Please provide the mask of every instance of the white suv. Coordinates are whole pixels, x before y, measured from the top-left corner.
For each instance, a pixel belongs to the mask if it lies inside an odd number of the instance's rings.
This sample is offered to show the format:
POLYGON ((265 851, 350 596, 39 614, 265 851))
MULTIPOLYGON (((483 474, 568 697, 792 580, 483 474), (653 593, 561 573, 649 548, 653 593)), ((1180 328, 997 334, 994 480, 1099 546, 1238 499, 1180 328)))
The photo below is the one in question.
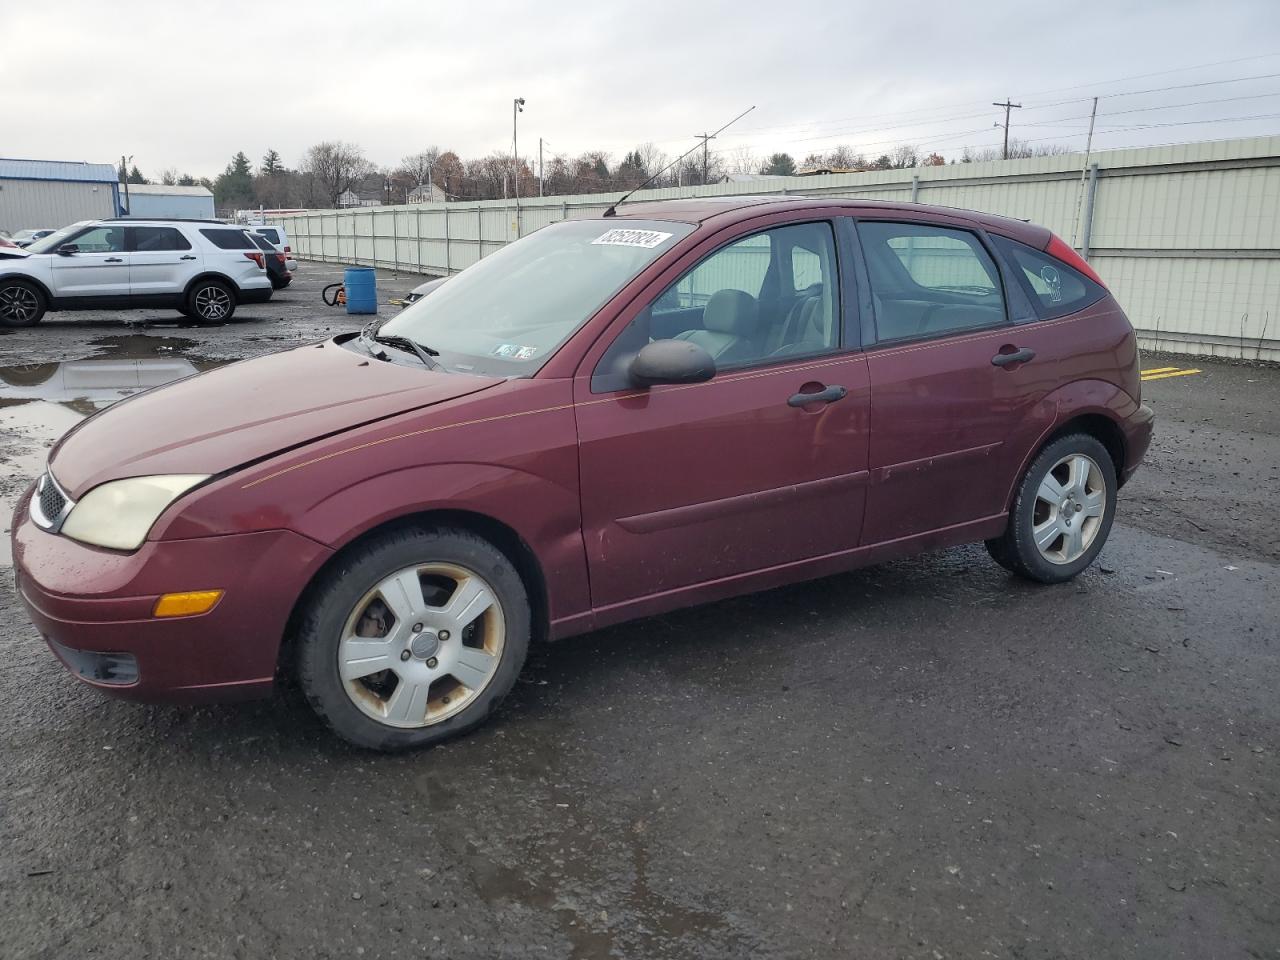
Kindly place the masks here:
POLYGON ((0 325, 13 327, 37 324, 48 310, 103 309, 135 309, 143 307, 172 307, 203 322, 222 322, 231 317, 237 304, 265 302, 273 292, 265 267, 265 255, 242 228, 211 220, 150 220, 118 219, 80 222, 66 227, 22 250, 0 249, 0 325))

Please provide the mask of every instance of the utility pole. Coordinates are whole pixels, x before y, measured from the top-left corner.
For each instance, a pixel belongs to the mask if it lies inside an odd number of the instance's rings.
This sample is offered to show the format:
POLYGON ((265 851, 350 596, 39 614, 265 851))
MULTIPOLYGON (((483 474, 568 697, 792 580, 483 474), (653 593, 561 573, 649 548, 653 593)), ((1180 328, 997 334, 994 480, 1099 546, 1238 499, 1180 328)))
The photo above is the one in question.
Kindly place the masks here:
POLYGON ((515 198, 519 200, 519 184, 518 167, 519 163, 517 129, 517 119, 518 113, 522 112, 525 104, 525 98, 518 97, 513 99, 513 165, 514 191, 515 198))
POLYGON ((1078 191, 1076 216, 1073 222, 1073 229, 1070 247, 1075 248, 1079 229, 1081 208, 1090 161, 1092 143, 1098 103, 1098 97, 1093 97, 1086 147, 1085 159, 1082 169, 1082 174, 1078 191))
POLYGON ((539 175, 539 197, 543 197, 544 183, 543 148, 543 138, 539 136, 539 153, 538 157, 539 175))
POLYGON ((1002 155, 1002 159, 1008 160, 1009 125, 1011 109, 1016 108, 1022 108, 1021 104, 1012 103, 1008 97, 1004 103, 993 103, 994 106, 1001 107, 1005 109, 1004 133, 1002 155))
POLYGON ((715 138, 715 134, 705 134, 696 134, 694 138, 701 138, 703 141, 703 159, 702 182, 703 186, 707 183, 708 173, 708 140, 715 138))
POLYGON ((132 155, 127 158, 122 155, 121 160, 121 172, 125 195, 125 207, 131 217, 131 207, 129 191, 129 178, 128 165, 133 159, 132 155))

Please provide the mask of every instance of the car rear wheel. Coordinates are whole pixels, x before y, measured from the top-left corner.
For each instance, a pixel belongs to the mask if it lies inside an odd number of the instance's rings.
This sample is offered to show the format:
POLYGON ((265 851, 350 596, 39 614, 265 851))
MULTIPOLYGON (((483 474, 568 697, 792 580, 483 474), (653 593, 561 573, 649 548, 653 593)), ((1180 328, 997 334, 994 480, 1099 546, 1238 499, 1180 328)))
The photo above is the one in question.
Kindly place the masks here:
POLYGON ((521 578, 505 555, 483 539, 463 530, 412 528, 380 535, 350 551, 323 576, 304 599, 297 637, 297 678, 311 705, 337 734, 359 746, 387 752, 430 745, 467 731, 482 723, 512 687, 524 661, 531 631, 530 606, 521 578))
POLYGON ((0 281, 0 324, 10 327, 23 327, 35 325, 42 319, 47 309, 47 302, 41 290, 33 285, 20 280, 0 281))
POLYGON ((1031 464, 1018 487, 1006 532, 1001 537, 985 542, 990 554, 1002 566, 1021 576, 1046 584, 1068 581, 1092 563, 1104 546, 1114 519, 1117 488, 1115 466, 1106 448, 1093 436, 1072 433, 1047 445, 1031 464))
POLYGON ((219 323, 228 321, 234 313, 236 304, 235 293, 225 282, 210 279, 198 281, 189 292, 184 313, 202 322, 211 323, 219 323))

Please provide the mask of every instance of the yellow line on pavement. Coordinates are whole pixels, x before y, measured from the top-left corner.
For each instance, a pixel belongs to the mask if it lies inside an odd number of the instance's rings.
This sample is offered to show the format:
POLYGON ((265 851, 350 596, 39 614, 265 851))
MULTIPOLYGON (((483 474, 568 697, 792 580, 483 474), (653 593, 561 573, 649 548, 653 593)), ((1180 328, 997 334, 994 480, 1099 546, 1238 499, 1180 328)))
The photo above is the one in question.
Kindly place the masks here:
POLYGON ((1163 368, 1157 368, 1140 371, 1143 376, 1173 371, 1179 369, 1175 367, 1165 367, 1163 368))
POLYGON ((1163 373, 1150 376, 1141 376, 1142 382, 1165 379, 1202 373, 1200 369, 1189 369, 1163 373))

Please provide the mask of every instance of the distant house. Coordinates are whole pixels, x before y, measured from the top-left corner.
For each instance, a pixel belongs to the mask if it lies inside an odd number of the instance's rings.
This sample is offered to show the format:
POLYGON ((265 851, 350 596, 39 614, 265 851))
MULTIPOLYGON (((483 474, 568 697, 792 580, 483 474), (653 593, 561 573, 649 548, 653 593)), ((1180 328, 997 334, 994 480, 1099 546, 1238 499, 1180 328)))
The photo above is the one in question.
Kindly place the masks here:
POLYGON ((433 183, 420 184, 408 192, 408 202, 413 204, 443 202, 447 201, 447 195, 443 189, 433 183))
POLYGON ((376 192, 359 189, 349 188, 338 196, 338 206, 344 208, 382 206, 383 202, 383 192, 380 188, 376 192))

